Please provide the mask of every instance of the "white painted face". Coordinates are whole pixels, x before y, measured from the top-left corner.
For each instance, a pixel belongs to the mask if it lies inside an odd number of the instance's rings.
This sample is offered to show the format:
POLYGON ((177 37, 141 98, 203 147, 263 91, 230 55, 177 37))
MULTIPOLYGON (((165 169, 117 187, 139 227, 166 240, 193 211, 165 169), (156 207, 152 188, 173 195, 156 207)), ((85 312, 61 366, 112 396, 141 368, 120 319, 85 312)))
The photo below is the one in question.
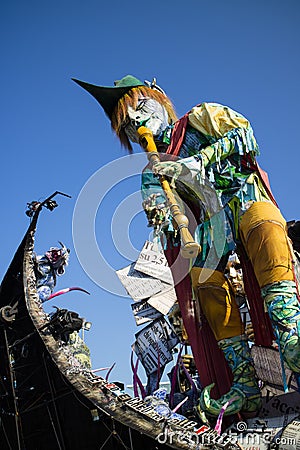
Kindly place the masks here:
POLYGON ((136 109, 129 106, 128 109, 128 123, 124 125, 125 132, 130 141, 138 143, 138 139, 136 131, 140 126, 144 126, 148 128, 152 131, 154 137, 158 136, 167 128, 168 124, 168 115, 166 110, 160 103, 153 99, 150 98, 140 97, 136 109))

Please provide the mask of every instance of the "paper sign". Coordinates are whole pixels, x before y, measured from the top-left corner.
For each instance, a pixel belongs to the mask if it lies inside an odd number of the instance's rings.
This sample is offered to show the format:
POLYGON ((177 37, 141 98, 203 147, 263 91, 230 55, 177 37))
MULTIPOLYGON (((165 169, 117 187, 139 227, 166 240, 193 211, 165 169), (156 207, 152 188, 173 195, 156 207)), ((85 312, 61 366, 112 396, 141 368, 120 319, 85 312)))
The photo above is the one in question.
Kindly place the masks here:
POLYGON ((150 241, 146 241, 135 265, 135 269, 146 274, 163 281, 169 284, 173 285, 173 280, 171 270, 169 266, 166 258, 163 251, 157 251, 154 244, 150 241))
MULTIPOLYGON (((172 275, 166 259, 163 253, 156 250, 154 243, 146 241, 137 261, 128 266, 123 269, 116 271, 118 277, 125 288, 128 294, 132 297, 134 301, 138 301, 147 299, 148 304, 164 315, 167 314, 176 301, 176 293, 174 288, 172 275)), ((135 318, 138 324, 142 323, 136 314, 135 318)))
MULTIPOLYGON (((283 391, 284 387, 283 388, 282 370, 279 352, 277 349, 257 346, 253 345, 251 348, 251 355, 253 359, 257 376, 260 379, 266 383, 283 391)), ((288 382, 292 375, 292 371, 285 366, 285 372, 288 382)))
POLYGON ((131 265, 117 271, 115 272, 129 295, 136 301, 147 298, 161 291, 163 286, 160 280, 150 277, 134 269, 135 264, 133 262, 131 265))
POLYGON ((299 418, 298 418, 289 423, 282 433, 280 446, 279 448, 283 450, 295 450, 299 449, 300 437, 300 423, 299 418))
POLYGON ((136 334, 136 340, 133 345, 133 349, 144 367, 147 374, 148 375, 158 370, 158 366, 163 367, 169 362, 172 361, 171 349, 178 343, 178 338, 169 325, 163 318, 155 321, 136 334))
POLYGON ((131 306, 135 320, 137 325, 140 325, 156 319, 160 317, 161 317, 161 313, 156 309, 150 305, 149 305, 147 301, 143 300, 142 301, 132 304, 131 306))
POLYGON ((148 300, 149 305, 150 305, 155 308, 161 313, 164 315, 166 315, 177 300, 176 293, 174 287, 168 284, 162 282, 163 286, 163 290, 160 292, 151 296, 148 300))

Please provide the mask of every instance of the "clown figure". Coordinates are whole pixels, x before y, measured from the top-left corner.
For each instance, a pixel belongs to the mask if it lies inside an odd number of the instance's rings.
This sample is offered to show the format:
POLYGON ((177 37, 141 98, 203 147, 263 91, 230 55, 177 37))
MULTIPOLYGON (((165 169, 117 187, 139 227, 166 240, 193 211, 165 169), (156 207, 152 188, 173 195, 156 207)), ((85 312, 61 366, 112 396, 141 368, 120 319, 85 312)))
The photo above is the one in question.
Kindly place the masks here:
POLYGON ((138 130, 142 125, 152 131, 158 152, 162 154, 161 162, 155 165, 152 171, 148 166, 142 174, 142 191, 145 208, 150 225, 161 230, 168 239, 168 245, 177 245, 178 231, 174 225, 158 175, 168 178, 174 187, 174 193, 180 202, 193 212, 196 225, 194 230, 195 238, 201 247, 201 251, 193 261, 189 272, 192 288, 198 304, 198 309, 205 317, 221 350, 232 372, 233 380, 230 390, 216 400, 210 397, 211 386, 204 387, 199 400, 200 409, 213 416, 217 416, 226 402, 230 401, 225 414, 241 413, 249 416, 257 414, 261 405, 261 396, 244 328, 234 296, 224 272, 229 255, 242 249, 252 266, 259 286, 265 309, 269 315, 282 357, 289 368, 296 373, 300 373, 300 310, 293 268, 293 253, 287 234, 286 223, 275 202, 263 172, 259 168, 256 161, 259 150, 251 125, 244 116, 230 108, 216 103, 200 103, 178 121, 170 100, 156 83, 143 82, 128 74, 111 87, 97 86, 74 80, 94 96, 103 108, 123 146, 132 152, 132 143, 139 143, 138 130), (218 208, 212 210, 202 192, 205 188, 214 193, 218 208), (192 180, 188 186, 184 180, 192 180))

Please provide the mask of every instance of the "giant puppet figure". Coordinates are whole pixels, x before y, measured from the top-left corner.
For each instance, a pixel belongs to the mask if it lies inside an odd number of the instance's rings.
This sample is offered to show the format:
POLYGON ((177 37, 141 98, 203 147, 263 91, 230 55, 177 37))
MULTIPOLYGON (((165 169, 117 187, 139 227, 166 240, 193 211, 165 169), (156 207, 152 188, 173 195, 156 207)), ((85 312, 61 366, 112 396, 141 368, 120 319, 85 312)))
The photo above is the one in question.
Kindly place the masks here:
MULTIPOLYGON (((161 177, 171 180, 178 200, 194 212, 196 222, 195 237, 200 245, 200 252, 193 260, 189 272, 189 279, 194 294, 193 303, 187 290, 190 285, 184 279, 177 283, 176 290, 184 321, 195 358, 199 360, 197 351, 203 351, 202 346, 196 346, 195 332, 202 334, 200 324, 204 318, 225 358, 231 370, 231 386, 215 400, 210 392, 212 384, 203 389, 199 401, 200 408, 215 417, 219 414, 223 406, 227 404, 226 414, 239 413, 253 415, 257 413, 261 404, 261 396, 240 314, 232 291, 223 273, 229 256, 233 250, 239 252, 244 261, 251 265, 251 285, 248 292, 257 284, 252 320, 259 336, 268 319, 271 331, 260 339, 260 343, 270 343, 275 336, 282 358, 290 369, 296 373, 300 373, 300 312, 296 282, 294 278, 292 250, 286 231, 286 223, 277 206, 269 188, 265 174, 258 166, 256 160, 259 151, 250 123, 245 117, 226 106, 214 103, 200 103, 182 118, 177 120, 171 101, 154 81, 145 83, 129 75, 116 82, 113 87, 96 86, 78 80, 74 80, 94 96, 103 108, 123 146, 132 151, 131 142, 139 144, 139 131, 143 126, 151 131, 158 151, 173 157, 156 164, 153 172, 148 168, 144 171, 142 190, 145 208, 149 221, 154 226, 160 226, 168 238, 168 245, 174 245, 176 230, 166 200, 166 196, 159 183, 161 177), (210 212, 205 200, 211 195, 201 197, 201 190, 209 185, 215 193, 221 208, 210 212), (196 315, 198 320, 194 328, 190 319, 196 315), (192 184, 185 186, 185 179, 192 180, 192 184), (266 317, 257 317, 257 310, 266 317)), ((207 380, 202 378, 201 361, 198 367, 202 384, 206 385, 207 380)), ((204 337, 202 343, 210 345, 210 339, 204 337)))

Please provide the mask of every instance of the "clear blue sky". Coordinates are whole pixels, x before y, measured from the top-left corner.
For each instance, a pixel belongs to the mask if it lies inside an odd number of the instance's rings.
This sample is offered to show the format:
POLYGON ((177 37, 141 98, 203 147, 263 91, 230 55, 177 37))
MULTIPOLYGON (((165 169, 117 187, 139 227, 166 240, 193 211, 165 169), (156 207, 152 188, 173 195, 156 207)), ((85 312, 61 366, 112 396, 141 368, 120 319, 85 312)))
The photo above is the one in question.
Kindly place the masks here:
MULTIPOLYGON (((70 286, 80 286, 90 291, 91 296, 72 292, 48 303, 47 309, 54 305, 73 309, 94 323, 86 338, 92 352, 93 368, 108 366, 117 361, 110 379, 131 382, 129 363, 131 345, 138 330, 131 315, 130 299, 116 294, 122 290, 112 271, 126 266, 136 255, 150 233, 140 207, 138 169, 134 166, 132 174, 124 161, 108 166, 112 172, 112 186, 103 184, 108 178, 106 165, 127 155, 111 132, 109 122, 96 101, 72 81, 71 76, 94 84, 107 85, 127 74, 132 74, 143 80, 155 78, 172 99, 179 116, 201 101, 213 101, 225 104, 244 114, 251 122, 261 150, 260 165, 268 171, 273 191, 286 219, 300 219, 299 196, 299 152, 298 131, 300 126, 299 57, 299 37, 300 5, 298 0, 227 0, 203 1, 199 0, 129 1, 25 1, 2 2, 0 10, 1 69, 0 73, 1 107, 0 138, 2 162, 1 184, 2 200, 2 220, 0 242, 0 272, 2 277, 28 225, 28 217, 24 214, 27 202, 45 198, 57 189, 71 195, 73 199, 57 198, 60 206, 51 213, 45 210, 40 219, 35 248, 39 254, 62 239, 71 249, 70 264, 66 275, 58 281, 57 289, 70 286), (107 275, 107 265, 96 258, 88 269, 81 266, 75 252, 72 234, 72 217, 77 198, 85 184, 99 169, 92 197, 80 211, 83 217, 95 218, 95 233, 100 251, 110 267, 112 282, 107 275), (94 204, 102 195, 103 199, 95 213, 94 204), (90 279, 90 269, 96 273, 97 281, 90 279)), ((88 229, 83 235, 88 253, 91 235, 88 229)))

